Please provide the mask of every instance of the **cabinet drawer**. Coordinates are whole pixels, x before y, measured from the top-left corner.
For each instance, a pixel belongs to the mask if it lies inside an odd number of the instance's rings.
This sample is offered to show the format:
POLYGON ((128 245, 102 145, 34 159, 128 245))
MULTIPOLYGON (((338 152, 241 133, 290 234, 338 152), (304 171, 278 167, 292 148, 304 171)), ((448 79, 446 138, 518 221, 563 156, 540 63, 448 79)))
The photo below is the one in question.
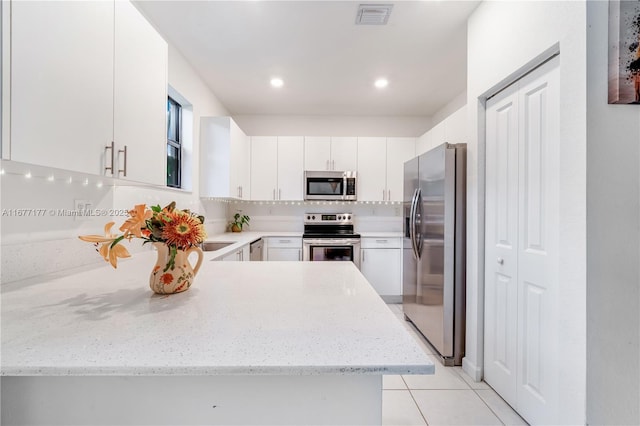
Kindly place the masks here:
POLYGON ((267 240, 267 244, 269 248, 302 248, 302 239, 299 237, 270 237, 265 240, 267 240))
POLYGON ((389 238, 381 237, 366 237, 361 239, 361 248, 402 248, 402 238, 396 237, 389 238))

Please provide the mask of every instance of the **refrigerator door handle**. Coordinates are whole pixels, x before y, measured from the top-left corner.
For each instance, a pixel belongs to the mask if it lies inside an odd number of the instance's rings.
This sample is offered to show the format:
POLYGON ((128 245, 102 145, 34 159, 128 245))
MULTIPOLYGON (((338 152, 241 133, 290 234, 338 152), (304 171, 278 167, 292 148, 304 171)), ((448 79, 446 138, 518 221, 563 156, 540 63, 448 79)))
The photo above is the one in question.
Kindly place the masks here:
POLYGON ((415 258, 419 260, 419 253, 417 249, 416 236, 415 228, 416 222, 416 211, 418 198, 420 197, 420 188, 417 188, 414 192, 411 203, 410 213, 409 234, 409 239, 410 237, 413 253, 415 258))
MULTIPOLYGON (((416 205, 414 213, 415 217, 420 219, 420 223, 422 222, 423 210, 422 196, 422 192, 419 187, 417 191, 416 201, 416 205)), ((415 244, 418 260, 421 256, 423 247, 423 237, 422 233, 420 229, 414 229, 414 234, 415 244)), ((418 220, 415 220, 414 225, 418 224, 418 220)))

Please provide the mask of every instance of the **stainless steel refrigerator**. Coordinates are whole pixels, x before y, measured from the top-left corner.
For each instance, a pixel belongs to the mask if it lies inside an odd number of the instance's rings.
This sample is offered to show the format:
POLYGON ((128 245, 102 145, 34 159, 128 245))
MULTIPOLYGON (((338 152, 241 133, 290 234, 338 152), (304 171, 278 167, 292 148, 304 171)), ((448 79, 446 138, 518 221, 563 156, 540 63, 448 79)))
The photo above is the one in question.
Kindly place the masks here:
POLYGON ((465 321, 466 183, 466 144, 451 144, 445 143, 405 163, 404 168, 405 177, 404 184, 403 301, 404 317, 413 324, 439 353, 444 365, 461 365, 464 354, 465 321))

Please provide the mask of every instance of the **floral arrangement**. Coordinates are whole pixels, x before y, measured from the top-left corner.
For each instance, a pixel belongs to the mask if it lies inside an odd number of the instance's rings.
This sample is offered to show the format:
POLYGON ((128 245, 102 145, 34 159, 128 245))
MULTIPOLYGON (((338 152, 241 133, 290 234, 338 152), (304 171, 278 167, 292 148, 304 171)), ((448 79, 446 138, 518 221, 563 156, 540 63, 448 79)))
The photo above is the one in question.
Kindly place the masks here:
POLYGON ((144 244, 151 242, 160 242, 168 245, 170 258, 165 270, 173 269, 175 265, 175 258, 178 249, 186 250, 203 242, 206 238, 203 216, 192 213, 187 209, 181 210, 175 208, 176 204, 173 202, 163 208, 158 205, 147 208, 145 204, 136 205, 129 213, 130 217, 119 228, 122 234, 111 234, 111 229, 116 222, 110 222, 105 225, 104 236, 96 235, 78 236, 83 241, 94 243, 97 252, 116 269, 117 267, 117 258, 125 258, 130 257, 128 250, 120 243, 125 239, 130 241, 134 238, 141 238, 144 244))

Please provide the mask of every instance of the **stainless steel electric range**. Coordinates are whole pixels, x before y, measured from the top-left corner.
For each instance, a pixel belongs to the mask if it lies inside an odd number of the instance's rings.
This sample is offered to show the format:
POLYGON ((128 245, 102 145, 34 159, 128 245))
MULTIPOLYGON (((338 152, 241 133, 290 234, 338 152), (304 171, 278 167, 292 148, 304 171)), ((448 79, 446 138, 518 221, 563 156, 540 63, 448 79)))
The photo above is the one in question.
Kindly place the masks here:
POLYGON ((320 213, 306 213, 304 220, 303 247, 303 260, 308 261, 351 261, 360 269, 360 235, 354 232, 354 215, 351 213, 338 213, 334 214, 320 213))

